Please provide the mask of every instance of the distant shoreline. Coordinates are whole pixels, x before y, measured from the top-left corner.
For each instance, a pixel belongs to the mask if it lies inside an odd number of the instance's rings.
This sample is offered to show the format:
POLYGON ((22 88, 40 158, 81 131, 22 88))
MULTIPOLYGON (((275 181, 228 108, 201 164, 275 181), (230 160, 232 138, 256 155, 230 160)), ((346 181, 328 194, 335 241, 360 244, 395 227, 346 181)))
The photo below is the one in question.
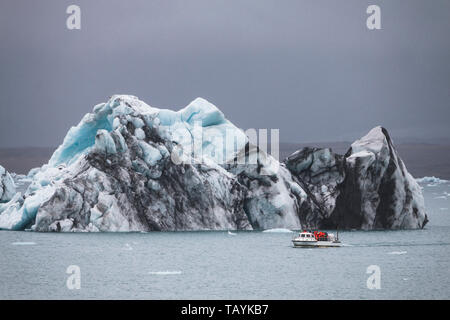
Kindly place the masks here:
MULTIPOLYGON (((403 143, 404 144, 396 144, 396 148, 403 160, 408 170, 415 178, 419 178, 427 176, 434 176, 443 179, 450 179, 450 145, 445 145, 403 143)), ((10 172, 14 172, 20 174, 27 174, 30 169, 41 166, 48 162, 56 147, 30 147, 28 148, 0 148, 0 164, 10 172)), ((284 160, 288 156, 297 150, 307 146, 314 147, 331 147, 335 153, 344 154, 352 144, 349 142, 312 142, 310 143, 280 143, 280 160, 284 160)), ((270 145, 267 150, 270 154, 270 145)))

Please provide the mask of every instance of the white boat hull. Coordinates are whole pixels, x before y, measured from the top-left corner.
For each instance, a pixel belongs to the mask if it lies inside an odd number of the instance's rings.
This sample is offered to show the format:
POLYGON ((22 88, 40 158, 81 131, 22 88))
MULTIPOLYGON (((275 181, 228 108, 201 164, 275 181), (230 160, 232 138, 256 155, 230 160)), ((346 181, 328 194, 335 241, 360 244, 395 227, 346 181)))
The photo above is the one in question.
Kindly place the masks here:
POLYGON ((306 248, 321 247, 341 247, 342 245, 342 243, 337 241, 309 241, 295 240, 296 239, 292 240, 294 247, 302 247, 306 248))

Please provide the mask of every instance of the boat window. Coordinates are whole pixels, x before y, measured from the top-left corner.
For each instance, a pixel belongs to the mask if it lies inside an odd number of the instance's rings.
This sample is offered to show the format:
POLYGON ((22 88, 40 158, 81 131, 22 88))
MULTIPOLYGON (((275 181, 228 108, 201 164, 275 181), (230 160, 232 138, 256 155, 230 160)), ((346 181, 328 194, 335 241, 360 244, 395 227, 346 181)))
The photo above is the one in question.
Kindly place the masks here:
POLYGON ((303 235, 302 233, 301 237, 305 237, 304 233, 303 235))

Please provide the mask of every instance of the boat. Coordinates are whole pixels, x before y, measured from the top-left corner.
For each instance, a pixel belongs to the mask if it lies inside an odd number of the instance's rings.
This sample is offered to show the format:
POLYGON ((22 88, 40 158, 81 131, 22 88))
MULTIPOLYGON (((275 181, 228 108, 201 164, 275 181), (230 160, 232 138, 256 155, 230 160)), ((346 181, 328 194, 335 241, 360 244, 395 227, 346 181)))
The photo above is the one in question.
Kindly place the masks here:
POLYGON ((317 247, 341 247, 342 245, 338 238, 334 236, 335 235, 330 233, 319 231, 303 230, 294 238, 292 240, 294 247, 304 247, 308 248, 317 247))

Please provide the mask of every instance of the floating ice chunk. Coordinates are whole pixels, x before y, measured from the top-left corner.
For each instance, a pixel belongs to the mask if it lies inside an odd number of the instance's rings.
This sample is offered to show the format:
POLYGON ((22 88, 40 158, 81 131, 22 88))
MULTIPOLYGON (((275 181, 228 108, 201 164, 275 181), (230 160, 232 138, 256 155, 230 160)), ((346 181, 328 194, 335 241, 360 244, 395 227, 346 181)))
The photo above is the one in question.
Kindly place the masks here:
POLYGON ((288 229, 282 228, 271 228, 273 229, 268 229, 263 231, 263 232, 268 233, 293 233, 293 231, 288 229))
POLYGON ((427 177, 418 178, 415 180, 419 183, 421 183, 426 184, 424 183, 431 184, 441 184, 445 183, 450 182, 449 180, 446 180, 442 179, 432 176, 431 177, 425 176, 427 177))
POLYGON ((27 245, 36 245, 36 243, 34 242, 14 242, 10 244, 15 245, 22 246, 27 245))
POLYGON ((238 235, 237 234, 230 231, 228 231, 228 235, 234 236, 238 235))
POLYGON ((392 251, 394 252, 390 252, 387 254, 396 255, 402 255, 407 253, 407 251, 392 251))
POLYGON ((151 271, 147 273, 150 273, 148 274, 155 275, 178 275, 182 274, 182 271, 151 271))

